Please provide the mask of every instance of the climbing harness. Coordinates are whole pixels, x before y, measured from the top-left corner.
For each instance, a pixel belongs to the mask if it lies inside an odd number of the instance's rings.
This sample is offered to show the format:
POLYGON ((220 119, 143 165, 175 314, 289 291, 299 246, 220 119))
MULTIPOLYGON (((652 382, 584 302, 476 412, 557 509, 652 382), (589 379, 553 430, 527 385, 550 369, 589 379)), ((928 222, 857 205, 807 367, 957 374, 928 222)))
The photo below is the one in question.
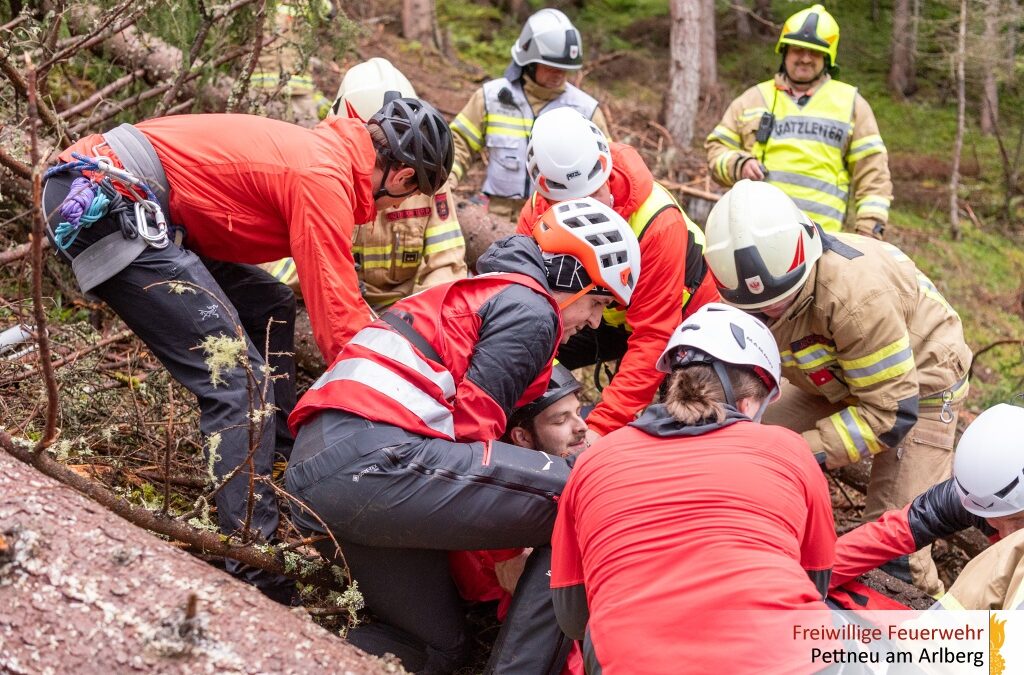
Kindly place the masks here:
POLYGON ((75 161, 54 166, 45 173, 44 180, 63 173, 88 171, 100 176, 91 178, 79 177, 74 180, 67 196, 59 207, 62 219, 54 231, 54 241, 63 252, 73 243, 82 229, 87 228, 105 216, 115 217, 126 240, 140 238, 153 248, 162 249, 169 244, 166 218, 156 195, 146 183, 130 171, 114 166, 108 158, 101 156, 89 157, 76 153, 71 153, 75 161), (115 181, 124 189, 118 191, 115 181), (135 203, 131 209, 128 202, 135 203))

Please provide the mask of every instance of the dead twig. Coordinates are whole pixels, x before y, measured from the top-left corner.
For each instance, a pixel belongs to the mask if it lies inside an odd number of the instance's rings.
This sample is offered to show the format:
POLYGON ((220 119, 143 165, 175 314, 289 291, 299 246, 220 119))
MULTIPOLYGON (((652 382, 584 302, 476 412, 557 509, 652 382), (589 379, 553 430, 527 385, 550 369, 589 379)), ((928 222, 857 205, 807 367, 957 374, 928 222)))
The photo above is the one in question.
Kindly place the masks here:
POLYGON ((39 360, 47 395, 46 420, 44 430, 34 450, 38 457, 57 437, 57 413, 59 402, 59 393, 51 361, 51 352, 47 329, 47 320, 43 302, 42 286, 43 254, 42 242, 46 226, 42 209, 42 165, 39 154, 39 121, 37 100, 36 73, 30 57, 26 53, 28 106, 30 137, 30 157, 32 164, 33 216, 31 249, 33 314, 35 318, 39 360))
POLYGON ((0 144, 0 164, 6 167, 19 177, 26 179, 31 179, 32 175, 32 170, 30 166, 10 155, 4 147, 0 144))
MULTIPOLYGON (((29 66, 29 77, 34 81, 31 85, 14 66, 8 59, 5 54, 0 54, 0 72, 4 73, 17 91, 24 96, 31 99, 30 108, 35 110, 35 119, 43 121, 54 130, 60 143, 70 144, 72 140, 61 121, 49 106, 38 99, 36 86, 34 82, 35 78, 35 67, 29 66), (33 91, 29 93, 30 86, 33 91)), ((26 62, 31 63, 30 56, 25 54, 26 62)), ((38 130, 35 130, 36 142, 38 142, 38 130)))
POLYGON ((668 189, 677 191, 689 195, 714 202, 720 201, 722 195, 696 188, 686 184, 663 180, 657 181, 668 189))
POLYGON ((248 90, 251 77, 256 68, 260 54, 262 50, 264 27, 266 16, 266 0, 261 0, 253 25, 253 45, 251 53, 233 87, 226 109, 227 113, 238 112, 248 90))
POLYGON ((986 346, 975 352, 969 370, 969 375, 973 377, 973 369, 980 356, 997 347, 1009 344, 1015 344, 1024 347, 1024 339, 1015 338, 1013 339, 1005 339, 996 341, 986 346))
MULTIPOLYGON (((67 356, 50 363, 50 367, 54 370, 76 361, 81 357, 89 353, 125 339, 133 335, 132 331, 127 329, 112 336, 103 339, 95 344, 77 351, 67 356)), ((16 375, 0 383, 0 387, 5 387, 37 375, 39 371, 34 370, 16 375)))
POLYGON ((97 91, 87 98, 71 107, 61 111, 58 116, 65 120, 76 116, 92 108, 100 103, 108 96, 141 78, 145 73, 144 69, 140 68, 118 79, 97 91))
MULTIPOLYGON (((0 253, 0 266, 20 260, 31 253, 32 249, 32 242, 28 242, 14 247, 0 253)), ((45 237, 42 242, 42 247, 44 250, 49 248, 49 241, 45 237)), ((22 215, 29 215, 30 211, 22 215)))

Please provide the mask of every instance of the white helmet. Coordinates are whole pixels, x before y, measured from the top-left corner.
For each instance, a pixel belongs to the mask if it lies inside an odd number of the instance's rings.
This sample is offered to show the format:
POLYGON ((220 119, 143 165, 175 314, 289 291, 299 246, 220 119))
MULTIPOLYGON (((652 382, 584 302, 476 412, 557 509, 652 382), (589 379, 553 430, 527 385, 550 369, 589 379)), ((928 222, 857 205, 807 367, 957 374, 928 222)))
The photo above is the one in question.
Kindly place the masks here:
POLYGON ((407 78, 386 58, 375 57, 350 67, 345 74, 331 110, 336 115, 345 115, 367 121, 382 108, 386 91, 399 91, 402 98, 417 98, 416 92, 407 78))
POLYGON ((629 224, 611 208, 590 197, 562 202, 553 206, 534 225, 533 236, 544 253, 548 267, 548 279, 553 289, 577 293, 577 297, 587 292, 606 293, 612 295, 622 306, 628 306, 641 271, 639 243, 629 224), (566 256, 579 263, 567 269, 563 263, 566 256), (581 267, 589 279, 580 274, 581 267))
POLYGON ((612 171, 612 159, 607 139, 599 128, 575 109, 568 107, 562 107, 542 114, 536 119, 527 150, 527 170, 538 192, 551 202, 590 196, 606 182, 612 171))
POLYGON ((767 402, 773 402, 780 397, 781 361, 776 340, 767 326, 755 317, 737 308, 721 303, 708 303, 689 316, 673 333, 656 365, 659 371, 669 373, 675 367, 704 361, 706 355, 717 361, 724 363, 753 369, 769 390, 767 402))
POLYGON ((707 220, 705 258, 723 299, 734 306, 749 310, 766 307, 798 292, 823 252, 821 233, 817 227, 782 190, 766 182, 741 180, 713 207, 707 220))
POLYGON ((953 467, 954 486, 965 509, 971 513, 983 517, 1000 517, 1024 511, 1024 408, 1007 404, 999 404, 982 412, 965 430, 957 446, 953 467))
POLYGON ((512 60, 519 66, 525 66, 529 64, 541 64, 564 70, 579 70, 582 66, 582 43, 580 34, 565 14, 558 10, 549 8, 540 10, 527 19, 519 37, 511 49, 512 60))

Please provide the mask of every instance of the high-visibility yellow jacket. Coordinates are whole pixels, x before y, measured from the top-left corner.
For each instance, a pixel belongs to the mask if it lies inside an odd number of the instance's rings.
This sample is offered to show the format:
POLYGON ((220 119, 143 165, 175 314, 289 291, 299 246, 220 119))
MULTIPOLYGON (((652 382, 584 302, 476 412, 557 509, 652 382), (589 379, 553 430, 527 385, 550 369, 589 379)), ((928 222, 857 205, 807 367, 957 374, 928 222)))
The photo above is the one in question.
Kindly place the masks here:
POLYGON ((960 317, 909 257, 890 244, 854 234, 825 235, 825 250, 789 309, 769 326, 780 348, 784 376, 802 390, 828 399, 832 403, 848 403, 841 411, 818 421, 815 428, 803 434, 814 452, 826 452, 829 466, 840 467, 898 445, 916 422, 919 408, 940 408, 944 391, 955 401, 967 392, 966 378, 972 355, 964 339, 960 317))
MULTIPOLYGON (((448 185, 455 187, 479 156, 480 151, 489 147, 488 118, 489 113, 486 104, 485 87, 481 87, 471 97, 451 125, 455 151, 455 158, 448 185)), ((521 81, 523 86, 522 91, 529 105, 532 116, 536 117, 546 107, 566 93, 566 87, 555 89, 543 87, 524 76, 521 81)), ((591 119, 609 139, 611 138, 602 112, 599 106, 594 109, 591 119)), ((527 138, 532 127, 532 118, 528 126, 518 130, 527 138)), ((520 164, 525 168, 525 144, 519 159, 520 164)), ((500 195, 525 199, 529 194, 520 195, 500 195)))
MULTIPOLYGON (((431 287, 466 277, 465 244, 450 191, 444 189, 434 196, 416 195, 405 200, 398 206, 380 211, 374 223, 356 226, 353 238, 352 254, 359 267, 357 274, 365 286, 364 299, 378 312, 400 299, 431 287)), ((264 269, 301 294, 293 263, 290 258, 265 265, 264 269)))
POLYGON ((743 163, 748 160, 761 162, 769 170, 766 179, 784 191, 813 219, 829 231, 840 231, 850 202, 854 205, 856 232, 871 236, 877 223, 886 224, 893 193, 887 153, 871 108, 854 87, 827 77, 824 82, 811 92, 802 105, 790 93, 786 78, 779 73, 774 79, 752 87, 734 100, 705 143, 711 176, 727 188, 739 180, 743 163), (773 132, 766 143, 757 143, 756 132, 765 112, 775 117, 773 132))

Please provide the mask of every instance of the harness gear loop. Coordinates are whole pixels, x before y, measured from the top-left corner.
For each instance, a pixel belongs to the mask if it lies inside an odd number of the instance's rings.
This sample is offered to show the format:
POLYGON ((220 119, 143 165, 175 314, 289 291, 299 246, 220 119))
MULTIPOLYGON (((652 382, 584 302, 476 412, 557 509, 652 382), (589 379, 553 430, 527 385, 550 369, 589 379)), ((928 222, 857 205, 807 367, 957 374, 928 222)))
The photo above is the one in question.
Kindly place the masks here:
MULTIPOLYGON (((78 153, 71 153, 75 161, 54 166, 45 172, 44 179, 64 173, 88 171, 98 173, 90 179, 97 187, 85 212, 79 219, 69 217, 68 221, 60 223, 53 237, 62 251, 72 244, 83 227, 88 227, 101 218, 116 211, 121 215, 120 222, 122 233, 126 239, 142 238, 150 246, 161 249, 169 244, 166 219, 157 197, 147 183, 128 170, 116 167, 107 156, 88 157, 78 153), (123 214, 122 199, 126 199, 134 203, 134 227, 123 214), (119 192, 114 185, 115 180, 125 188, 119 192), (150 226, 147 212, 153 216, 154 225, 150 226), (140 199, 139 191, 145 196, 140 199)), ((72 189, 61 206, 61 212, 75 211, 76 201, 81 201, 82 191, 72 189)))

